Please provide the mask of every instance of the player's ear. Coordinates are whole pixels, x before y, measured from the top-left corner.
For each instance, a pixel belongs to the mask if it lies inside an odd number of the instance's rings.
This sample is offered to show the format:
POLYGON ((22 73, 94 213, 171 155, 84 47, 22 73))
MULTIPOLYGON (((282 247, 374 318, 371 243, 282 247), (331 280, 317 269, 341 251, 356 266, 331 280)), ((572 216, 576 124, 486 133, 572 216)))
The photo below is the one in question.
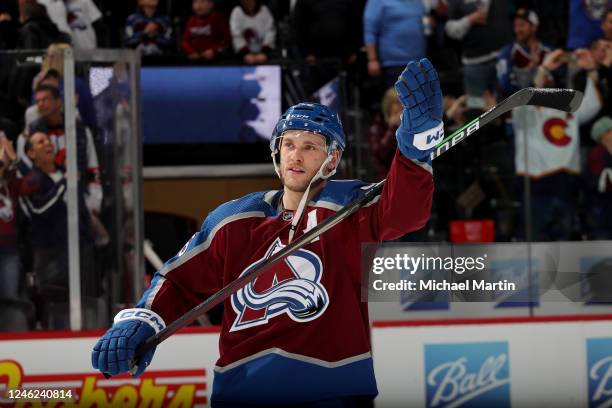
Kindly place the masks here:
POLYGON ((335 150, 333 153, 333 157, 328 164, 326 169, 328 173, 329 172, 333 171, 333 169, 337 166, 338 162, 340 159, 340 154, 339 150, 335 150))

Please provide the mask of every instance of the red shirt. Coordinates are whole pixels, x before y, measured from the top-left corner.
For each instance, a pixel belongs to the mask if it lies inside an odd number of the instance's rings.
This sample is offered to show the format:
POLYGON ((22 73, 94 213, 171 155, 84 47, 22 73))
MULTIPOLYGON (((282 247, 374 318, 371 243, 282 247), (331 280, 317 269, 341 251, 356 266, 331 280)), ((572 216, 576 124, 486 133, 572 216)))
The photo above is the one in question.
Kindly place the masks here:
POLYGON ((187 22, 184 30, 182 42, 182 48, 185 54, 201 53, 209 49, 213 49, 216 52, 222 51, 230 45, 230 37, 228 23, 222 14, 214 11, 208 15, 204 16, 191 16, 187 22))

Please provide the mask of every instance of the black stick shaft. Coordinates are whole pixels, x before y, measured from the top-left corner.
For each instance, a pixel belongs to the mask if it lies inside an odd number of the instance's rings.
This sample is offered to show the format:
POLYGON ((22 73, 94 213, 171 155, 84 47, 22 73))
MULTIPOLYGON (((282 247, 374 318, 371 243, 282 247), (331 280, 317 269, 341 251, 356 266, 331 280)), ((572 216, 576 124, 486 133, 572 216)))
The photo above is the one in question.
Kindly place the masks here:
MULTIPOLYGON (((383 188, 385 180, 375 183, 363 196, 356 199, 278 252, 269 258, 259 261, 252 269, 223 288, 170 324, 158 333, 148 338, 135 352, 135 360, 182 328, 187 326, 200 316, 222 302, 234 292, 253 281, 272 266, 276 264, 287 256, 300 249, 322 234, 350 216, 360 208, 380 194, 383 188)), ((580 92, 566 89, 546 89, 526 88, 519 91, 498 104, 446 138, 437 145, 431 156, 432 160, 440 156, 461 141, 477 131, 481 127, 516 107, 527 105, 535 105, 553 108, 571 112, 576 111, 583 96, 580 92)))

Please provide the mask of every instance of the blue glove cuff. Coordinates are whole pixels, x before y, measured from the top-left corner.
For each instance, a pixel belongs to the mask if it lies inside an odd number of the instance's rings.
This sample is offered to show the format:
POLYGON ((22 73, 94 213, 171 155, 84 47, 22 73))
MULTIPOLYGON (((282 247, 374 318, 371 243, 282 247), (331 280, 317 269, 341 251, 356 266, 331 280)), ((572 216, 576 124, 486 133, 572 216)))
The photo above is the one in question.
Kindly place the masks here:
POLYGON ((444 125, 442 121, 436 126, 426 130, 419 133, 414 133, 413 145, 420 150, 425 151, 429 151, 444 139, 444 125))
POLYGON ((142 321, 146 323, 153 328, 156 334, 167 326, 164 321, 158 314, 151 310, 142 308, 132 308, 130 309, 125 309, 121 311, 116 315, 114 319, 114 323, 116 324, 122 321, 133 320, 137 320, 142 321))

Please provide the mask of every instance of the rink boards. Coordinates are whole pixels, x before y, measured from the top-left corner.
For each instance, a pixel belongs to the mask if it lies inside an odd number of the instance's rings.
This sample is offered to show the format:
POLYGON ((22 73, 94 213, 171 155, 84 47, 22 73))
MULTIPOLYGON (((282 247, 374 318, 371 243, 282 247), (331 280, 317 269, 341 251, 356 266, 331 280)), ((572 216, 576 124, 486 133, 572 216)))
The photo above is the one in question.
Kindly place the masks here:
MULTIPOLYGON (((374 362, 380 394, 376 401, 376 407, 474 407, 478 406, 515 407, 547 406, 566 407, 603 407, 612 405, 612 315, 540 317, 536 319, 510 318, 415 322, 375 322, 372 331, 374 362)), ((90 350, 100 333, 35 333, 19 335, 0 335, 0 396, 7 388, 23 390, 71 390, 73 402, 65 399, 33 406, 135 406, 207 406, 210 396, 214 363, 218 355, 218 332, 216 328, 189 330, 176 335, 158 347, 154 361, 144 376, 136 380, 124 375, 107 379, 90 368, 90 350)), ((24 399, 5 399, 0 406, 27 406, 24 399)))

